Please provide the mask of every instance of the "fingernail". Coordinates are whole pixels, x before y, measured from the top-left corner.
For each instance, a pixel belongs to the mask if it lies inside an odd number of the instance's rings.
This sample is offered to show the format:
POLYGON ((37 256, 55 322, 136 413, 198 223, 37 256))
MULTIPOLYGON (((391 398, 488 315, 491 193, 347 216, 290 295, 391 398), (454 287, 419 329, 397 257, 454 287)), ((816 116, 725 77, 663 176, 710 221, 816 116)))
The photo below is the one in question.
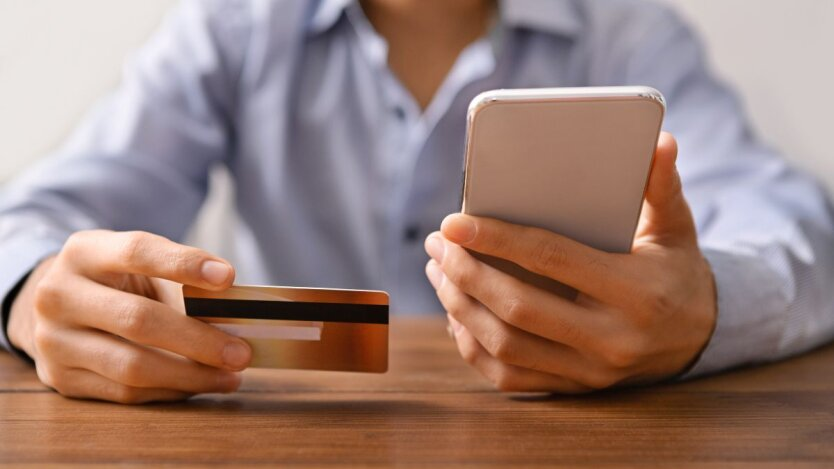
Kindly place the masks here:
POLYGON ((201 269, 201 274, 204 280, 214 285, 221 285, 225 283, 231 274, 231 268, 226 264, 212 260, 208 260, 203 263, 201 269))
POLYGON ((445 243, 438 234, 432 234, 426 239, 425 246, 426 252, 438 263, 442 263, 445 252, 445 243))
POLYGON ((458 244, 465 244, 474 240, 476 233, 476 228, 475 224, 469 217, 459 214, 455 214, 445 218, 441 226, 441 231, 449 240, 458 244))
POLYGON ((238 342, 230 342, 226 344, 223 353, 223 361, 228 368, 235 369, 243 369, 249 362, 251 354, 250 348, 242 343, 238 342))
POLYGON ((442 286, 445 279, 445 276, 437 262, 433 260, 430 260, 426 267, 426 274, 430 282, 435 290, 439 290, 442 286))

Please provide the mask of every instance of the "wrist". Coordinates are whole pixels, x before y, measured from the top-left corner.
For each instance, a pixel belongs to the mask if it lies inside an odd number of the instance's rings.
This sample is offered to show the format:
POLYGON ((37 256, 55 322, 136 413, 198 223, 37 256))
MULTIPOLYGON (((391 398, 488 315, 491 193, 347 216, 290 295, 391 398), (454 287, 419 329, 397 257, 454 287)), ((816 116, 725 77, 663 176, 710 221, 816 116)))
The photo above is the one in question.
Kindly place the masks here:
POLYGON ((26 354, 30 357, 34 357, 33 341, 35 292, 38 284, 45 274, 54 259, 49 258, 43 261, 21 280, 19 284, 10 292, 7 298, 8 303, 6 331, 9 342, 12 347, 26 354))
POLYGON ((695 363, 684 375, 684 379, 710 374, 742 365, 766 361, 775 356, 784 338, 785 324, 784 314, 790 307, 783 292, 786 280, 760 254, 705 247, 703 251, 711 267, 714 275, 717 308, 714 326, 708 342, 695 363))

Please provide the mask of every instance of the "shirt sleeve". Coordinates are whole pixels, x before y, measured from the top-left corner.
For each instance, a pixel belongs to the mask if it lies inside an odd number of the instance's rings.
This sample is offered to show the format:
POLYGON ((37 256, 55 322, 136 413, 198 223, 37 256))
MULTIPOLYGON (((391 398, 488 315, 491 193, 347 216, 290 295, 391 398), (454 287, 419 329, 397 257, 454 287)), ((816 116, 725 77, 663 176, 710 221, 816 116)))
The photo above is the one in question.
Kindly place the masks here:
MULTIPOLYGON (((4 188, 0 194, 0 303, 10 305, 9 293, 44 258, 59 251, 68 236, 76 231, 90 229, 139 230, 154 232, 173 239, 181 239, 195 216, 207 192, 209 171, 213 165, 223 163, 232 151, 232 117, 235 107, 235 92, 240 71, 247 34, 240 2, 190 0, 183 2, 168 16, 159 30, 127 65, 122 85, 109 97, 95 107, 60 150, 4 188)), ((8 308, 2 309, 0 347, 11 350, 5 330, 8 308)))
POLYGON ((699 42, 688 27, 672 12, 660 9, 655 21, 617 46, 630 45, 632 49, 620 55, 608 79, 654 86, 666 95, 669 104, 665 128, 677 137, 680 149, 679 162, 685 193, 696 219, 702 251, 712 268, 716 282, 718 314, 716 327, 705 349, 695 364, 683 377, 698 376, 743 365, 777 360, 811 349, 834 338, 834 215, 825 192, 813 178, 791 166, 784 158, 761 143, 751 131, 739 101, 729 88, 718 81, 709 70, 699 42))

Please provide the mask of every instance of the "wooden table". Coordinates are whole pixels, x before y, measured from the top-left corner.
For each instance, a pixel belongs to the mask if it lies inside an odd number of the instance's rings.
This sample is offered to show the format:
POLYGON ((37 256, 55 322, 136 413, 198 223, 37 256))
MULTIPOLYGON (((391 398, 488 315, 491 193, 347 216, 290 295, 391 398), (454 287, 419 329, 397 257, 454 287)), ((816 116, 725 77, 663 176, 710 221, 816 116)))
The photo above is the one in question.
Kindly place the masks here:
POLYGON ((134 407, 66 399, 41 387, 31 369, 0 353, 0 463, 86 465, 93 463, 252 465, 405 465, 582 466, 650 464, 679 467, 770 467, 800 463, 807 466, 834 467, 834 346, 787 362, 687 383, 577 397, 514 395, 498 393, 462 362, 445 331, 445 321, 438 318, 405 318, 392 323, 391 372, 382 375, 254 370, 247 372, 242 391, 229 396, 205 395, 183 403, 134 407))

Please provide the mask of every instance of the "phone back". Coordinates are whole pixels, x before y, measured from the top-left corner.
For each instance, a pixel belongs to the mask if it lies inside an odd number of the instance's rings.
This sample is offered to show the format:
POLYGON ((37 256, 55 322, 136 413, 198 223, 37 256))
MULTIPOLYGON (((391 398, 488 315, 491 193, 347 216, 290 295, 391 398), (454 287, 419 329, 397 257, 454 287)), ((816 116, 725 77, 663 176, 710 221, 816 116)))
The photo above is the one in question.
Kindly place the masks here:
MULTIPOLYGON (((663 98, 655 89, 639 87, 529 90, 499 90, 482 94, 473 101, 469 114, 462 212, 469 214, 495 218, 514 223, 544 228, 604 251, 625 253, 630 251, 640 212, 646 185, 665 110, 663 98)), ((543 280, 532 278, 518 267, 498 260, 488 259, 490 263, 549 289, 564 290, 543 280)))

